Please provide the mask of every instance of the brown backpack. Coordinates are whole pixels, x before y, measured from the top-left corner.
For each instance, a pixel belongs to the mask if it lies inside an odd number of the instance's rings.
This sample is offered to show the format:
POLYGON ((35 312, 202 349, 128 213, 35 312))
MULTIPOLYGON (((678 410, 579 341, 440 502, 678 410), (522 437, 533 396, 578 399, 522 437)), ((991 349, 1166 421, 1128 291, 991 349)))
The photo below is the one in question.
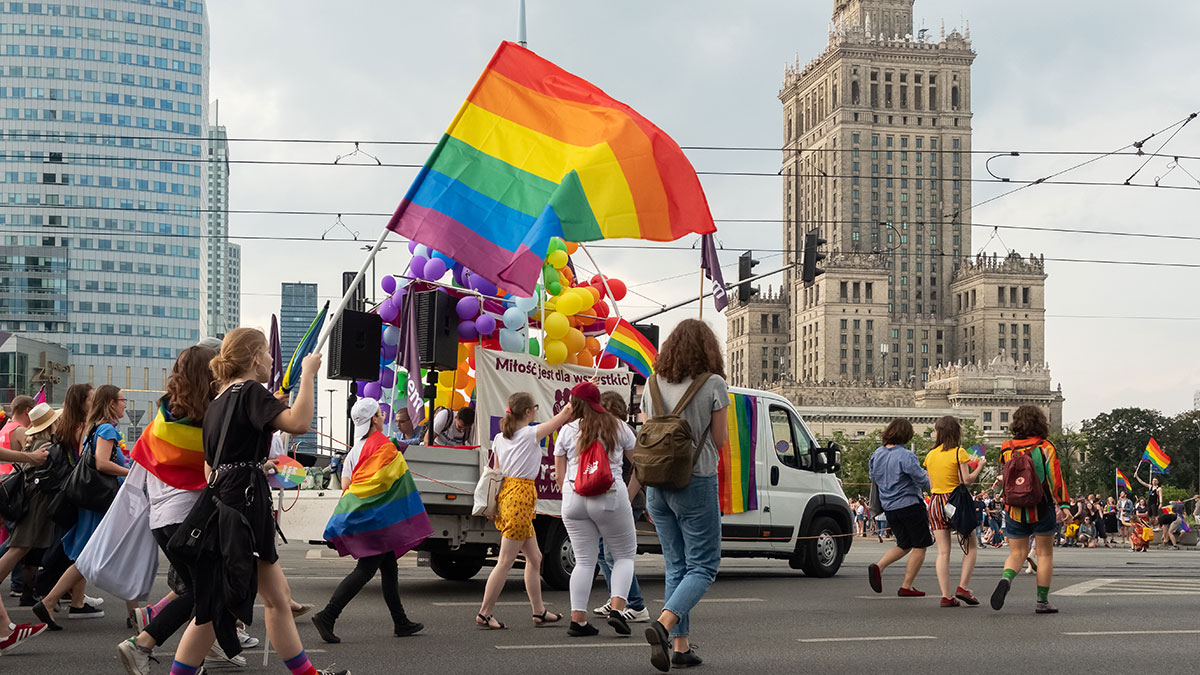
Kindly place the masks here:
POLYGON ((1038 477, 1032 454, 1032 447, 1029 452, 1022 452, 1015 449, 1011 451, 1009 461, 1004 465, 1003 478, 1003 493, 1005 502, 1008 506, 1024 508, 1035 508, 1043 502, 1044 492, 1042 482, 1038 477))
POLYGON ((648 381, 655 415, 644 423, 638 432, 631 460, 636 470, 639 481, 645 486, 678 491, 688 485, 703 441, 703 434, 698 444, 694 438, 690 425, 681 415, 710 377, 708 372, 695 377, 684 395, 669 414, 665 412, 665 407, 655 374, 648 381))

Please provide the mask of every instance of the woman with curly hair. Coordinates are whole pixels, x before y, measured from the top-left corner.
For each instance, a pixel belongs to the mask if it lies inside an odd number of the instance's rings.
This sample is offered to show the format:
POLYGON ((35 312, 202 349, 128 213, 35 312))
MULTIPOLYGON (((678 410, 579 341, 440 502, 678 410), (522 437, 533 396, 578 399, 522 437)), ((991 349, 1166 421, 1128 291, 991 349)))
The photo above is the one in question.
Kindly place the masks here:
POLYGON ((643 394, 642 407, 646 418, 669 413, 689 393, 695 394, 681 416, 691 425, 693 447, 698 449, 689 483, 681 489, 673 490, 650 487, 647 492, 647 508, 659 537, 666 566, 664 611, 646 630, 646 638, 651 647, 651 664, 664 673, 673 665, 683 667, 699 665, 701 660, 690 647, 688 613, 704 595, 716 577, 721 556, 721 529, 717 471, 718 451, 728 440, 727 409, 730 404, 725 377, 721 346, 711 328, 700 320, 688 319, 681 322, 665 340, 643 394), (659 398, 662 409, 654 403, 659 398))

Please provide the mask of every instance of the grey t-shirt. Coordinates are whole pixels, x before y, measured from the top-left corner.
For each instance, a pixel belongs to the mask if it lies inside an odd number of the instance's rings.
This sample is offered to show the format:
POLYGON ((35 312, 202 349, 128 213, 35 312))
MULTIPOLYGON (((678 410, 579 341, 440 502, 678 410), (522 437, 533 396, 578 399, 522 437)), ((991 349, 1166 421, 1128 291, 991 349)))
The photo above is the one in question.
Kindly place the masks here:
MULTIPOLYGON (((703 436, 702 444, 693 472, 695 476, 712 476, 717 474, 718 464, 718 453, 709 432, 713 412, 730 406, 726 381, 718 376, 711 375, 694 398, 689 406, 683 411, 682 418, 687 421, 692 431, 694 442, 700 442, 703 436)), ((678 383, 670 383, 660 378, 658 382, 666 413, 670 413, 692 384, 692 378, 687 378, 678 383)), ((659 413, 654 408, 648 382, 643 391, 642 400, 642 409, 648 419, 659 413)))

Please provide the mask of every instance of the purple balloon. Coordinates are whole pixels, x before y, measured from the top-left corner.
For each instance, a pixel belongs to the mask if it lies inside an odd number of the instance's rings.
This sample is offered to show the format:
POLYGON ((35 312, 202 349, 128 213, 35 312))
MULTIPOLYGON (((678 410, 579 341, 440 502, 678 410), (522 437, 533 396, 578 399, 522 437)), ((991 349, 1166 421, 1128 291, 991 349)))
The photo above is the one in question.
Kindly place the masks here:
POLYGON ((491 296, 495 296, 497 292, 497 286, 483 277, 477 274, 472 274, 470 278, 470 287, 484 295, 491 296))
POLYGON ((411 277, 420 279, 424 278, 424 271, 427 263, 427 259, 419 256, 414 256, 410 262, 409 269, 411 277))
POLYGON ((458 334, 461 340, 466 341, 472 341, 478 339, 478 332, 477 332, 474 321, 462 321, 458 326, 458 334))
POLYGON ((382 302, 378 310, 379 315, 384 323, 389 323, 395 321, 398 315, 398 310, 389 297, 382 302))
POLYGON ((446 263, 439 258, 434 258, 425 263, 423 271, 423 278, 429 281, 438 281, 443 277, 447 269, 446 263))
POLYGON ((386 424, 390 422, 391 414, 391 409, 389 405, 385 403, 380 403, 380 411, 384 416, 384 423, 386 424))
POLYGON ((478 315, 480 310, 480 304, 478 298, 471 296, 466 296, 457 301, 456 312, 459 318, 463 320, 472 319, 478 315))
POLYGON ((386 344, 381 347, 381 360, 386 361, 393 361, 396 357, 398 350, 398 346, 394 345, 386 345, 386 344))
POLYGON ((419 246, 418 242, 414 241, 415 240, 410 240, 408 244, 408 249, 410 254, 414 254, 416 250, 417 246, 419 246))
POLYGON ((395 292, 397 284, 395 278, 390 275, 385 275, 381 281, 381 287, 384 293, 391 295, 395 292))
POLYGON ((460 264, 456 263, 452 269, 453 280, 456 285, 461 286, 466 286, 466 269, 460 264))
POLYGON ((474 325, 478 334, 483 335, 489 335, 495 331, 497 324, 496 320, 491 314, 483 314, 476 319, 474 325))
POLYGON ((361 398, 365 396, 365 387, 368 382, 362 381, 356 381, 356 395, 361 398))
POLYGON ((363 395, 366 398, 370 398, 378 400, 380 399, 382 391, 381 385, 377 382, 370 382, 365 385, 363 395))
POLYGON ((384 368, 380 370, 379 377, 381 388, 388 389, 393 386, 395 379, 395 373, 389 368, 384 368))

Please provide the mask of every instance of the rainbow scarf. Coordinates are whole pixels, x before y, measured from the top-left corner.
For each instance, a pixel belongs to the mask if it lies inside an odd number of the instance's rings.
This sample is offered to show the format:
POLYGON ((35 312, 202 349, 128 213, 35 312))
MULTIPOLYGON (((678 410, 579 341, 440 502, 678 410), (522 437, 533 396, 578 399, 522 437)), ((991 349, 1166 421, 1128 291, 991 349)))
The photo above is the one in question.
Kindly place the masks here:
POLYGON ((406 462, 396 443, 379 431, 367 438, 349 485, 344 491, 324 532, 325 539, 343 556, 361 558, 391 552, 401 557, 432 534, 431 524, 406 462))
POLYGON ((727 414, 729 435, 727 443, 719 450, 718 460, 719 497, 722 514, 735 514, 758 509, 757 498, 755 445, 757 440, 757 404, 755 398, 748 395, 730 393, 729 397, 731 404, 727 414))
POLYGON ((615 356, 644 377, 648 377, 654 372, 653 365, 657 357, 657 351, 651 342, 626 320, 621 318, 610 336, 604 352, 615 356))
POLYGON ((201 427, 186 419, 177 420, 170 414, 168 398, 164 396, 159 400, 156 415, 135 443, 131 457, 160 480, 175 488, 185 490, 197 490, 205 487, 204 464, 204 452, 201 427))
POLYGON ((532 296, 552 237, 581 242, 620 237, 670 242, 690 233, 711 233, 717 231, 697 174, 679 146, 660 129, 626 105, 615 100, 595 86, 512 42, 502 43, 386 226, 392 231, 444 253, 494 283, 525 296, 532 296))

